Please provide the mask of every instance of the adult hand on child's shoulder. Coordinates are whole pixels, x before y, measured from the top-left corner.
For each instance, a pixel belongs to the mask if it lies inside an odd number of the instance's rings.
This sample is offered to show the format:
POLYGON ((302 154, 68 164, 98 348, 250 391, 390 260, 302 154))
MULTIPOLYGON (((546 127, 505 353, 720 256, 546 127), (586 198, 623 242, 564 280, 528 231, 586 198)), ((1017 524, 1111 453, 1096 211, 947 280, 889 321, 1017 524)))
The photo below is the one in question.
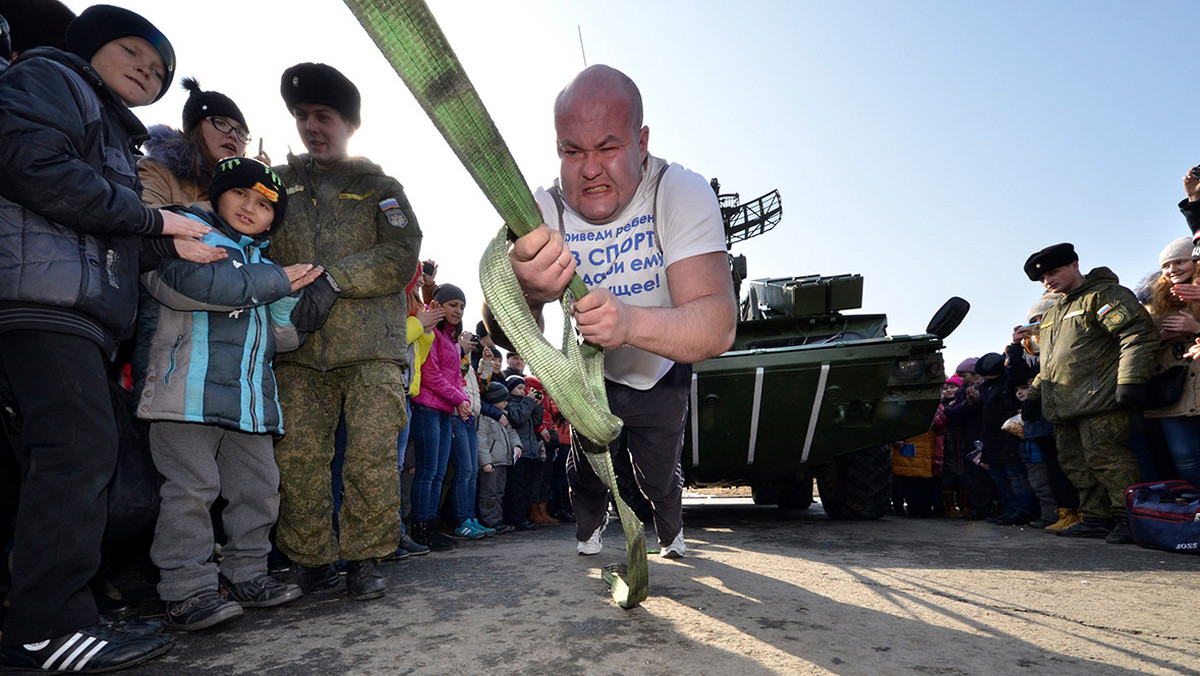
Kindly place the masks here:
POLYGON ((163 235, 178 236, 198 239, 211 232, 211 227, 198 221, 164 209, 158 210, 163 218, 163 235))
POLYGON ((172 240, 179 258, 196 264, 207 264, 227 258, 228 254, 224 248, 211 246, 191 237, 175 236, 172 240))

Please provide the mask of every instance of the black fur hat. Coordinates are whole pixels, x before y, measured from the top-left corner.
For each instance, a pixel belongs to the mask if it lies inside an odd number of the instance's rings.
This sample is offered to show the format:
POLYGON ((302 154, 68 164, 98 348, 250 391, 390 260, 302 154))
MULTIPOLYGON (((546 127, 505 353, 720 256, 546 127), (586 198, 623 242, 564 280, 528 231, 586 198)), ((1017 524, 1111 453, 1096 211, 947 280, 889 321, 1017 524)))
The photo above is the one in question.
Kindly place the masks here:
POLYGON ((1041 281, 1042 276, 1046 273, 1079 260, 1072 244, 1068 243, 1059 243, 1045 248, 1031 255, 1027 260, 1024 266, 1024 270, 1030 280, 1036 282, 1041 281))
POLYGON ((356 128, 361 125, 361 96, 356 86, 338 70, 326 64, 308 62, 295 65, 284 71, 281 80, 281 94, 290 113, 294 114, 295 106, 302 103, 323 105, 338 111, 356 128))
POLYGON ((985 376, 998 376, 1004 374, 1005 370, 1005 357, 997 353, 988 353, 979 358, 975 366, 975 372, 980 375, 985 376))
POLYGON ((237 121, 244 129, 250 130, 242 113, 236 104, 227 96, 215 91, 202 91, 196 79, 189 77, 184 77, 181 83, 182 87, 190 93, 183 107, 183 129, 185 133, 189 132, 206 117, 215 116, 226 117, 237 121))

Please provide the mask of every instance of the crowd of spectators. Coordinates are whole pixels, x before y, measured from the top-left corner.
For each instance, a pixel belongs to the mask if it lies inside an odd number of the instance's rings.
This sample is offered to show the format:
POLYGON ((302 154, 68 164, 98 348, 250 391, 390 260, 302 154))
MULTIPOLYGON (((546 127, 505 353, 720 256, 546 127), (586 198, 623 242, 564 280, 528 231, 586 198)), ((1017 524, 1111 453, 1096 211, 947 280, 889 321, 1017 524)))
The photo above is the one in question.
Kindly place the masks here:
MULTIPOLYGON (((182 127, 143 127, 128 109, 156 102, 172 83, 176 59, 169 41, 145 17, 102 4, 75 17, 50 0, 0 5, 14 20, 10 55, 9 26, 0 18, 0 380, 5 432, 0 438, 0 543, 12 561, 0 577, 9 604, 0 641, 0 666, 49 670, 115 670, 155 657, 173 644, 164 627, 191 632, 338 586, 360 601, 388 592, 377 565, 508 533, 575 522, 567 487, 571 427, 519 355, 495 346, 481 322, 467 332, 464 289, 436 280, 437 264, 420 258, 421 230, 400 183, 345 147, 361 124, 359 91, 346 75, 325 64, 298 63, 280 77, 281 93, 307 152, 273 167, 269 157, 246 158, 251 128, 235 101, 186 77, 182 127), (140 555, 152 566, 166 621, 139 619, 106 577, 107 563, 140 555)), ((1084 274, 1071 244, 1052 245, 1029 256, 1024 273, 1045 288, 1003 349, 963 361, 948 380, 930 432, 894 445, 894 512, 917 517, 943 516, 1038 528, 1063 536, 1131 543, 1123 491, 1136 482, 1178 477, 1200 484, 1200 382, 1193 359, 1200 351, 1200 293, 1191 238, 1180 238, 1161 251, 1160 269, 1133 293, 1103 266, 1084 274), (1159 374, 1184 374, 1170 393, 1159 374)), ((663 510, 640 518, 667 538, 650 548, 683 554, 677 430, 670 430, 670 453, 657 460, 663 510)), ((579 518, 602 522, 577 538, 579 553, 595 554, 607 519, 607 490, 597 487, 579 518)), ((669 410, 684 411, 688 369, 663 357, 657 378, 678 399, 669 410)), ((1181 208, 1194 232, 1200 227, 1200 175, 1188 173, 1181 208)), ((658 390, 634 388, 640 394, 615 400, 652 418, 658 390)), ((581 91, 613 76, 592 74, 581 91)))
MULTIPOLYGON (((1068 243, 1052 245, 1030 255, 1023 268, 1029 279, 1045 288, 1002 349, 962 361, 943 385, 941 401, 929 432, 893 445, 893 514, 921 517, 938 516, 986 521, 999 526, 1027 526, 1066 537, 1103 539, 1110 544, 1132 544, 1125 494, 1131 485, 1179 478, 1200 487, 1200 369, 1192 359, 1200 354, 1200 296, 1192 236, 1169 241, 1158 256, 1158 270, 1142 279, 1135 290, 1120 285, 1115 274, 1103 266, 1083 273, 1074 247, 1068 243)), ((1184 178, 1186 197, 1179 205, 1194 233, 1200 225, 1195 204, 1200 196, 1198 172, 1192 169, 1184 178)))

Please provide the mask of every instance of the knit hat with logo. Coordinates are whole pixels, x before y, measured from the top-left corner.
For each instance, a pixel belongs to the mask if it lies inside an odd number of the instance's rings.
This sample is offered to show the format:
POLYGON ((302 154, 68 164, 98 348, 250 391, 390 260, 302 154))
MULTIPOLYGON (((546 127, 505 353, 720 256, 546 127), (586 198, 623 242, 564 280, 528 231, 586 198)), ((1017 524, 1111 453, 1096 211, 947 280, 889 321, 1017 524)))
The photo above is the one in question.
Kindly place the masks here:
POLYGON ((281 223, 285 213, 287 202, 286 187, 276 173, 268 166, 254 159, 242 157, 225 158, 217 164, 209 189, 209 198, 215 209, 221 195, 232 188, 246 188, 254 190, 265 196, 274 206, 274 219, 268 233, 281 223))

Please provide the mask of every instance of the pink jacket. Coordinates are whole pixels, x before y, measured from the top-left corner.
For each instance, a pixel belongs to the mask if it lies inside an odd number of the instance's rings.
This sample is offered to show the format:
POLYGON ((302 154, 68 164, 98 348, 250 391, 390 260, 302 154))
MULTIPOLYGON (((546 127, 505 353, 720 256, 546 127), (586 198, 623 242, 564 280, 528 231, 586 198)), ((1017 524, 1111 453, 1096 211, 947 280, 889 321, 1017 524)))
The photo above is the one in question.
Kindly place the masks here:
POLYGON ((458 345, 452 339, 447 329, 440 327, 434 330, 434 341, 428 356, 421 366, 420 390, 412 402, 446 413, 451 413, 462 402, 470 400, 463 387, 461 371, 461 355, 458 345))

